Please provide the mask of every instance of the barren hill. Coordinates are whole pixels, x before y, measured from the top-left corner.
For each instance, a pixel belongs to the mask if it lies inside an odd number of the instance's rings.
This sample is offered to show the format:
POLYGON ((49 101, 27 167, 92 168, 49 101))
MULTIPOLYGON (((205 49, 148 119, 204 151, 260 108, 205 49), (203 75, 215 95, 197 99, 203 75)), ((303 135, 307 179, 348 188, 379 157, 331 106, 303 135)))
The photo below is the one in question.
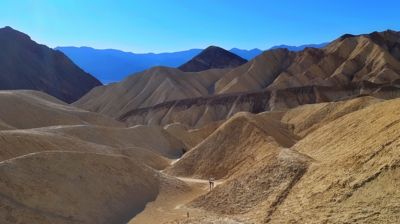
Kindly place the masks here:
POLYGON ((0 115, 0 126, 4 126, 6 129, 15 128, 20 129, 41 127, 45 126, 62 125, 85 124, 90 124, 112 126, 123 126, 125 125, 105 116, 87 111, 71 106, 44 93, 36 91, 30 91, 15 90, 11 91, 0 91, 0 102, 1 106, 0 115))
POLYGON ((220 127, 204 140, 187 153, 171 168, 166 172, 179 176, 191 176, 202 179, 206 179, 211 176, 218 179, 227 177, 249 166, 258 162, 268 150, 274 149, 283 146, 289 147, 295 143, 294 138, 288 130, 286 126, 282 124, 272 116, 259 117, 255 118, 250 114, 243 114, 239 113, 220 126, 220 127))
POLYGON ((23 89, 38 90, 45 92, 66 102, 70 103, 78 99, 94 87, 102 84, 98 80, 82 70, 60 51, 53 50, 44 45, 39 44, 30 39, 28 35, 15 30, 10 27, 5 27, 0 29, 0 90, 7 90, 23 89))
POLYGON ((171 189, 186 189, 184 183, 156 172, 169 165, 170 159, 181 155, 186 148, 183 144, 161 127, 138 126, 127 128, 121 123, 101 115, 76 108, 42 92, 14 90, 16 91, 0 91, 0 101, 2 105, 0 112, 4 129, 0 131, 0 218, 3 223, 125 223, 142 210, 147 203, 155 199, 161 190, 165 193, 171 189))
POLYGON ((141 73, 127 78, 121 82, 95 88, 76 102, 73 105, 83 108, 87 110, 94 111, 114 117, 118 117, 127 112, 134 109, 152 106, 161 103, 173 100, 190 98, 209 95, 212 94, 213 84, 226 71, 223 69, 213 69, 197 73, 187 73, 175 68, 159 67, 155 67, 141 73))

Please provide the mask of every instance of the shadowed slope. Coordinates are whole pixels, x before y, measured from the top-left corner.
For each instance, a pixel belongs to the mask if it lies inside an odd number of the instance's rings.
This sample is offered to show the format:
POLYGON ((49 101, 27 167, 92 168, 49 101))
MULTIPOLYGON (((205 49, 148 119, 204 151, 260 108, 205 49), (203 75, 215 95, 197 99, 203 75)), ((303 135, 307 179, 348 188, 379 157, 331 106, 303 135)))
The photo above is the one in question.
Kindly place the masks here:
POLYGON ((5 90, 26 89, 43 91, 66 102, 70 103, 78 99, 94 87, 102 84, 98 80, 82 70, 66 57, 62 52, 51 49, 44 45, 38 44, 32 40, 25 34, 8 27, 0 28, 0 49, 2 49, 0 53, 0 89, 5 90))

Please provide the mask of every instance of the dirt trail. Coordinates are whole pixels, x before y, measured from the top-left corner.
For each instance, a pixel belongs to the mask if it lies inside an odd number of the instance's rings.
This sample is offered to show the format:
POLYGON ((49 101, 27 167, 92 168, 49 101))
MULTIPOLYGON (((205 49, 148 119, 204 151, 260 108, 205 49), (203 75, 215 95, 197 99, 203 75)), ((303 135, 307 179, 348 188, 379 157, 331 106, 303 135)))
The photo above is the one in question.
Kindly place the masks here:
MULTIPOLYGON (((151 223, 162 223, 184 218, 187 217, 188 213, 190 218, 196 217, 204 215, 201 210, 187 207, 185 205, 194 199, 200 196, 209 192, 209 181, 204 179, 199 179, 183 177, 175 177, 179 180, 184 182, 189 186, 189 190, 183 192, 181 191, 172 192, 167 190, 163 192, 162 190, 159 195, 155 201, 148 203, 143 211, 132 219, 128 224, 151 223)), ((219 180, 214 182, 215 186, 223 183, 223 180, 219 180)), ((179 159, 171 161, 171 165, 179 160, 179 159)))

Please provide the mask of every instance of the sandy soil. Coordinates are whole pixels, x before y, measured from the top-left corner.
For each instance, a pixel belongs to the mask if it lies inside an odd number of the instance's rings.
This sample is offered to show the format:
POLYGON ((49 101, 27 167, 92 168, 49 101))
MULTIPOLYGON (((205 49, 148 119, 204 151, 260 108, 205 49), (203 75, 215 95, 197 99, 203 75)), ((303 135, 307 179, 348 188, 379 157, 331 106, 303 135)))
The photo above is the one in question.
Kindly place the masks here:
MULTIPOLYGON (((186 184, 187 188, 184 190, 172 190, 166 187, 161 187, 161 190, 156 200, 147 204, 143 212, 134 217, 128 224, 157 223, 165 223, 172 222, 175 220, 181 220, 186 218, 190 219, 195 218, 200 218, 206 214, 203 210, 185 206, 191 201, 200 196, 210 192, 209 184, 209 180, 183 177, 175 177, 179 180, 186 184)), ((214 181, 214 187, 215 187, 223 183, 223 180, 214 181)), ((179 160, 179 159, 171 161, 171 166, 179 160)))

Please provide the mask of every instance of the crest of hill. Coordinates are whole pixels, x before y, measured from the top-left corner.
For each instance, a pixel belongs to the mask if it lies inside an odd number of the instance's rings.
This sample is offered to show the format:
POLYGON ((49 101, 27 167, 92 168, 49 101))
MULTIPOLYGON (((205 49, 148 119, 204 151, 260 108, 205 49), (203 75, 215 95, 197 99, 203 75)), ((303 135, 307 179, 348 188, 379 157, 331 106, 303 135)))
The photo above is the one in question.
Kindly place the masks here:
POLYGON ((244 65, 232 70, 224 75, 215 85, 215 92, 222 93, 243 92, 253 90, 260 90, 266 88, 272 90, 314 85, 327 86, 341 86, 362 81, 367 81, 376 84, 390 83, 399 79, 400 69, 400 33, 388 30, 383 32, 376 32, 369 34, 356 36, 350 35, 345 35, 332 42, 322 49, 312 48, 307 48, 299 52, 291 52, 286 49, 279 49, 267 51, 244 65))
POLYGON ((283 146, 289 147, 294 144, 295 139, 284 124, 280 123, 274 116, 266 116, 262 117, 253 115, 249 113, 239 113, 227 121, 204 140, 188 152, 177 162, 172 167, 167 169, 167 173, 173 174, 179 176, 190 176, 198 178, 206 179, 211 176, 218 179, 228 177, 245 169, 261 159, 270 149, 274 149, 283 146))
POLYGON ((214 46, 210 46, 191 59, 191 60, 180 66, 179 65, 179 69, 185 72, 197 72, 216 68, 220 69, 225 68, 233 68, 242 65, 248 61, 235 54, 222 48, 214 46))
POLYGON ((224 69, 212 69, 196 73, 186 73, 176 68, 160 67, 155 67, 138 74, 130 76, 121 82, 95 88, 79 100, 73 104, 78 107, 108 115, 114 117, 118 117, 133 109, 153 106, 160 103, 173 100, 191 98, 212 94, 213 85, 216 80, 221 77, 226 70, 224 69))
POLYGON ((9 129, 22 129, 42 127, 46 126, 63 125, 90 124, 109 126, 117 126, 122 127, 124 124, 102 115, 80 109, 69 105, 53 97, 41 92, 28 90, 12 90, 8 91, 0 91, 0 102, 1 106, 0 115, 0 128, 9 129))
POLYGON ((39 90, 47 93, 59 99, 69 103, 73 102, 85 94, 94 87, 102 84, 98 80, 78 67, 67 57, 63 53, 39 44, 35 42, 27 35, 9 27, 0 28, 0 49, 2 49, 0 53, 0 90, 7 90, 25 89, 34 90, 39 90))
POLYGON ((63 126, 47 127, 35 129, 31 129, 40 132, 56 134, 79 139, 83 141, 121 149, 133 148, 140 148, 148 150, 165 157, 170 158, 175 158, 181 156, 185 148, 185 147, 181 142, 171 135, 161 127, 155 126, 146 126, 138 125, 130 128, 112 127, 107 127, 88 125, 72 125, 70 126, 63 126))

